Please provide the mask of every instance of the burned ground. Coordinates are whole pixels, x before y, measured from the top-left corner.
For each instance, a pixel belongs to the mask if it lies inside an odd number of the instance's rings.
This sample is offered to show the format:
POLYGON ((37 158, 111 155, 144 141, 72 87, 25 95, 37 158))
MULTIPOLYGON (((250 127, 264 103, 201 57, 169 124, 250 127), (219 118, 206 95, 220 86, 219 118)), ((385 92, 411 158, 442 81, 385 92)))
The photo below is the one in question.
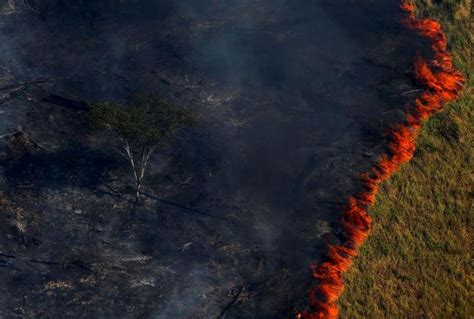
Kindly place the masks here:
POLYGON ((3 6, 1 30, 1 159, 0 272, 0 315, 9 318, 291 318, 297 309, 302 310, 311 280, 309 262, 323 258, 327 242, 337 242, 343 236, 337 225, 344 200, 359 189, 357 174, 366 171, 386 148, 384 130, 403 118, 402 110, 417 92, 411 74, 411 61, 423 43, 399 25, 401 14, 396 1, 377 1, 376 5, 361 1, 257 1, 156 1, 85 1, 69 6, 60 1, 9 1, 3 6), (126 164, 112 151, 110 138, 90 128, 87 110, 76 110, 43 101, 52 94, 76 101, 122 101, 137 92, 158 92, 174 103, 195 110, 200 123, 182 134, 153 158, 141 206, 132 201, 126 164))

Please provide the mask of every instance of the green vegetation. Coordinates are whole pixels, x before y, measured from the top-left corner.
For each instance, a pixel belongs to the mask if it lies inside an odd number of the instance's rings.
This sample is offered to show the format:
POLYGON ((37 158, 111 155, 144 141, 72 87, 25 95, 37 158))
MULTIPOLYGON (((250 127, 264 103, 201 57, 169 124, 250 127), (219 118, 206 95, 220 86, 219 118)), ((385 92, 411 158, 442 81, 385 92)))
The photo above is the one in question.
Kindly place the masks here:
POLYGON ((418 148, 413 160, 402 168, 392 179, 383 184, 376 206, 369 212, 374 218, 372 234, 355 261, 354 266, 345 278, 347 285, 345 293, 340 302, 343 318, 472 318, 474 314, 474 281, 472 253, 473 213, 473 159, 474 53, 474 38, 471 9, 473 4, 471 0, 420 1, 415 1, 420 16, 427 16, 440 20, 446 31, 456 67, 465 74, 467 82, 461 98, 456 102, 446 106, 445 110, 427 122, 418 140, 418 148))
POLYGON ((192 124, 196 121, 192 112, 174 105, 166 102, 157 95, 150 94, 148 95, 140 95, 134 98, 128 106, 115 103, 103 103, 93 105, 91 109, 91 121, 96 126, 108 130, 113 136, 117 137, 119 155, 126 159, 130 166, 135 187, 135 192, 136 200, 139 201, 142 184, 149 161, 152 155, 172 137, 179 129, 192 124))

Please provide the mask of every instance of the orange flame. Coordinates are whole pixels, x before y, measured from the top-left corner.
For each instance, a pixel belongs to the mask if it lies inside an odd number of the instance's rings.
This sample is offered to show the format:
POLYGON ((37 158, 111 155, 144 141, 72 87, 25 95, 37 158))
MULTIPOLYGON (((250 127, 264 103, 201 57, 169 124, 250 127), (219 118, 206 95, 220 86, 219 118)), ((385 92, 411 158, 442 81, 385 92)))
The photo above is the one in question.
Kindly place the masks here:
POLYGON ((296 318, 307 319, 333 319, 339 317, 339 308, 336 302, 342 294, 344 289, 344 284, 342 276, 350 267, 358 249, 369 235, 371 226, 371 219, 367 212, 368 207, 374 204, 379 184, 388 178, 403 164, 412 159, 415 149, 415 141, 422 122, 442 109, 443 104, 457 98, 464 82, 463 75, 453 68, 451 55, 447 52, 445 35, 442 30, 439 22, 431 19, 417 19, 414 13, 415 7, 409 0, 402 0, 401 8, 406 14, 402 24, 430 40, 434 58, 428 60, 420 56, 415 59, 414 65, 415 75, 418 82, 425 87, 425 91, 414 102, 414 110, 406 114, 406 122, 392 127, 388 133, 390 140, 389 146, 390 154, 383 155, 375 165, 367 173, 360 175, 365 190, 357 196, 349 198, 347 207, 343 213, 342 226, 347 238, 344 243, 337 246, 331 245, 328 249, 328 259, 320 265, 311 264, 312 275, 319 283, 309 291, 309 301, 314 311, 298 313, 296 318))

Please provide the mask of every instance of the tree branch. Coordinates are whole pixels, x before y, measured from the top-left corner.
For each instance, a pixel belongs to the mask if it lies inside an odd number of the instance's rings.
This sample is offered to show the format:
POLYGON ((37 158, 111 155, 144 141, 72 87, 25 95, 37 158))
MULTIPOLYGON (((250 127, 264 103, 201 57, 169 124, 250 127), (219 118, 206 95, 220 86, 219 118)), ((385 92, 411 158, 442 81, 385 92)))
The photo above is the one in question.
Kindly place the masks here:
POLYGON ((133 152, 128 141, 126 139, 122 138, 121 139, 122 143, 124 144, 124 148, 126 152, 128 159, 131 165, 132 170, 134 175, 135 181, 136 183, 138 180, 138 175, 136 169, 136 165, 134 159, 133 152))

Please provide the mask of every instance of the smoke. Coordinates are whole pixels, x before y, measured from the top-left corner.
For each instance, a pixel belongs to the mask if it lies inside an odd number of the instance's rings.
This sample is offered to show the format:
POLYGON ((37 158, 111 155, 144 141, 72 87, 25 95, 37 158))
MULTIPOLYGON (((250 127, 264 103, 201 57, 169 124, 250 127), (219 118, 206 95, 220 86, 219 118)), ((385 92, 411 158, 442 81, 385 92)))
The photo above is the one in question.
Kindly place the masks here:
MULTIPOLYGON (((186 260, 186 265, 166 294, 167 305, 163 307, 162 300, 147 300, 153 307, 163 309, 153 312, 157 318, 177 317, 190 318, 203 304, 224 306, 228 301, 225 292, 238 283, 248 289, 248 300, 234 307, 261 318, 285 317, 303 299, 310 275, 307 267, 310 261, 320 256, 327 241, 340 239, 334 222, 340 218, 339 205, 358 190, 352 177, 372 164, 366 158, 381 153, 382 130, 396 119, 393 108, 401 99, 387 98, 399 84, 410 88, 410 82, 397 70, 406 68, 412 51, 404 46, 395 23, 398 12, 389 0, 372 7, 352 1, 252 0, 238 1, 197 0, 97 1, 28 0, 17 14, 22 24, 12 22, 2 27, 0 50, 11 75, 8 82, 16 82, 23 77, 49 79, 48 83, 26 92, 36 101, 52 93, 74 99, 93 101, 124 100, 130 95, 140 91, 158 91, 174 102, 193 108, 199 114, 200 124, 189 139, 171 151, 180 154, 179 162, 171 162, 165 173, 175 170, 178 177, 185 176, 190 186, 173 186, 183 204, 234 221, 236 225, 225 225, 211 220, 193 225, 191 221, 176 219, 175 225, 155 225, 154 232, 169 234, 161 245, 165 248, 159 258, 180 259, 169 252, 172 240, 190 236, 197 255, 186 260), (324 232, 314 224, 328 225, 324 232), (367 137, 363 128, 368 127, 372 133, 367 137), (212 287, 219 287, 218 293, 211 294, 212 287), (212 268, 209 259, 220 266, 212 268)), ((353 201, 344 229, 357 243, 365 237, 369 224, 358 199, 353 201), (351 224, 356 217, 360 229, 351 224)), ((353 255, 352 250, 330 248, 335 260, 340 255, 353 255)), ((23 110, 23 121, 31 120, 23 110)), ((12 124, 20 121, 8 115, 12 124)))
POLYGON ((215 318, 219 316, 218 310, 215 306, 212 313, 201 313, 203 308, 214 302, 208 296, 214 289, 212 282, 207 279, 212 273, 203 265, 195 265, 185 276, 186 285, 177 285, 169 295, 165 297, 166 301, 166 304, 164 309, 156 311, 150 318, 157 319, 190 318, 197 317, 201 315, 215 318))

